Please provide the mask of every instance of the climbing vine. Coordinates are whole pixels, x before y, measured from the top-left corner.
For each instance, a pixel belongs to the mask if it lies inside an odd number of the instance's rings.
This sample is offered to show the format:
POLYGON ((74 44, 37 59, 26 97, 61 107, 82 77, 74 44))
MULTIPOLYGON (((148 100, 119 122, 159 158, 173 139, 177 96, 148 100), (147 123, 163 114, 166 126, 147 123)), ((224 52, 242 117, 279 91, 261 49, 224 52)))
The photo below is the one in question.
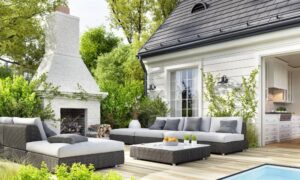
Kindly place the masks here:
POLYGON ((220 93, 220 89, 218 87, 218 78, 209 73, 203 75, 204 79, 205 89, 204 96, 209 105, 208 106, 208 115, 215 117, 223 117, 238 116, 242 117, 244 122, 247 123, 247 139, 250 147, 254 147, 258 146, 256 129, 252 122, 257 114, 257 107, 258 103, 256 94, 257 86, 256 78, 258 74, 258 69, 254 69, 250 74, 249 78, 242 77, 242 84, 238 87, 234 87, 230 88, 224 93, 220 93))

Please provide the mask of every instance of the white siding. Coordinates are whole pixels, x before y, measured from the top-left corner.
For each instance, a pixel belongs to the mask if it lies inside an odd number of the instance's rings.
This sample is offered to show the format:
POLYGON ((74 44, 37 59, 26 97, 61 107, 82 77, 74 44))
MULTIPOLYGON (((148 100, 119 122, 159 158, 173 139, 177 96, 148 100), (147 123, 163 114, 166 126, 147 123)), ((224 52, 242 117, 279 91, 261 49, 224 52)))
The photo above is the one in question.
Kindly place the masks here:
MULTIPOLYGON (((248 77, 253 69, 257 68, 261 69, 261 59, 266 56, 295 52, 300 52, 300 28, 293 28, 290 29, 242 39, 218 44, 165 54, 149 58, 143 59, 149 73, 148 76, 148 83, 154 83, 158 88, 154 91, 149 92, 150 95, 158 95, 168 102, 170 97, 169 90, 169 76, 170 72, 180 69, 197 67, 199 71, 203 70, 205 73, 209 72, 215 75, 227 75, 232 80, 240 82, 243 75, 244 76, 248 77)), ((257 118, 255 122, 257 125, 258 133, 260 136, 261 120, 264 117, 262 113, 264 110, 264 103, 262 100, 263 88, 262 84, 264 83, 262 79, 263 74, 260 73, 257 79, 258 90, 257 97, 259 102, 257 118)), ((199 103, 199 114, 206 115, 207 113, 207 104, 202 101, 203 97, 199 96, 199 103)), ((199 78, 199 93, 202 93, 203 86, 201 78, 199 78)))

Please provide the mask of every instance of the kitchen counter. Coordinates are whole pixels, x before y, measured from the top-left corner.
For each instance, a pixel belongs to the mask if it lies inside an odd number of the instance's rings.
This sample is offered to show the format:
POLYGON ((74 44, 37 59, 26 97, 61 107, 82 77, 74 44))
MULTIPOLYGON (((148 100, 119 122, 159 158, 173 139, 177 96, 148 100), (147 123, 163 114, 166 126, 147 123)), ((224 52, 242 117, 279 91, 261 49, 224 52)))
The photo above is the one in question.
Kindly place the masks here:
POLYGON ((263 131, 265 144, 268 144, 285 140, 300 138, 300 115, 292 115, 291 120, 289 121, 280 121, 281 114, 266 114, 264 120, 264 129, 263 131))

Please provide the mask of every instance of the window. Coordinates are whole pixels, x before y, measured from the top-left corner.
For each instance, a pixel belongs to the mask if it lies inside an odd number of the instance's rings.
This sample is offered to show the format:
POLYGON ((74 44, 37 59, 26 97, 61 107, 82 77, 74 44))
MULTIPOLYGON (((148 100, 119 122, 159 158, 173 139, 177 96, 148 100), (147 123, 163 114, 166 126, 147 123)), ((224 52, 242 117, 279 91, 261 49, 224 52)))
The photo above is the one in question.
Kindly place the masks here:
POLYGON ((199 3, 198 3, 193 7, 192 12, 193 13, 199 12, 207 9, 208 8, 208 4, 201 2, 199 3))
POLYGON ((171 109, 171 116, 176 117, 189 117, 198 116, 198 70, 196 69, 187 69, 185 70, 177 71, 171 73, 171 82, 170 86, 171 94, 171 103, 170 101, 171 109))

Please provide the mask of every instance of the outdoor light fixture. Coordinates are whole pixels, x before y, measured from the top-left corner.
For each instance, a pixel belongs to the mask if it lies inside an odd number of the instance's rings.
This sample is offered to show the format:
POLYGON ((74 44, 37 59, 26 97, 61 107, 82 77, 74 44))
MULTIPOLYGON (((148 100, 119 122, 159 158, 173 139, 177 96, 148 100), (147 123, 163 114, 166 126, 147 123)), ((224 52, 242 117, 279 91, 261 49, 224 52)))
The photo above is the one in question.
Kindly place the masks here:
POLYGON ((150 90, 151 91, 156 89, 156 86, 152 83, 151 85, 150 83, 148 90, 150 90))
POLYGON ((221 77, 221 81, 217 83, 220 84, 228 84, 229 80, 226 75, 225 75, 221 77))

